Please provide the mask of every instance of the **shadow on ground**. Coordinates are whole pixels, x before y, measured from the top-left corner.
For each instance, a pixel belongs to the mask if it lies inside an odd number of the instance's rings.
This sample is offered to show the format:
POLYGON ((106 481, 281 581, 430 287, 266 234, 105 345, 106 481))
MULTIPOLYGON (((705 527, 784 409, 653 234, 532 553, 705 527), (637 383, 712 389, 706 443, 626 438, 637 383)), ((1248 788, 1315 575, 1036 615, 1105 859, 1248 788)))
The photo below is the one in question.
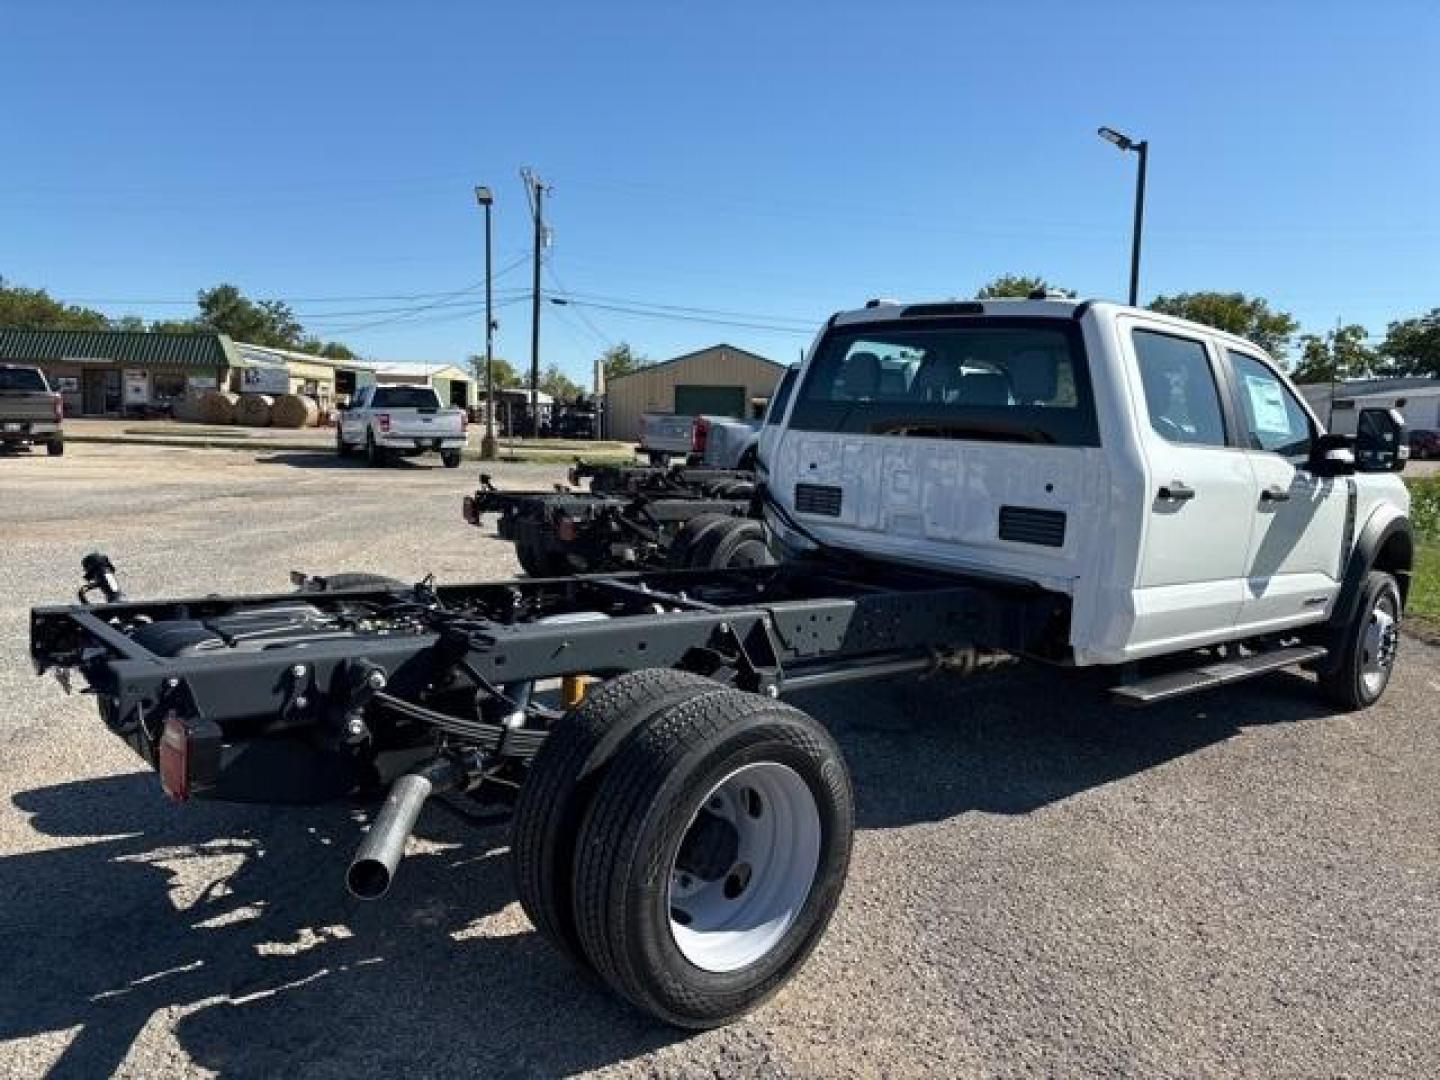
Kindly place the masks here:
MULTIPOLYGON (((332 450, 298 451, 276 451, 257 457, 257 461, 264 464, 278 464, 296 468, 326 470, 343 469, 374 469, 359 452, 347 458, 341 458, 332 450)), ((419 459, 397 457, 389 460, 379 468, 393 470, 425 470, 431 468, 439 469, 444 468, 438 457, 419 459)))
MULTIPOLYGON (((550 948, 515 914, 486 923, 513 900, 504 827, 475 828, 431 809, 421 825, 432 848, 405 861, 389 899, 366 906, 346 897, 341 879, 357 838, 357 811, 345 805, 301 810, 192 804, 178 811, 161 800, 153 775, 138 773, 31 790, 13 798, 38 832, 72 845, 0 859, 0 953, 8 961, 0 989, 0 1041, 78 1027, 53 1076, 107 1076, 123 1062, 147 1022, 174 1023, 180 1044, 198 1065, 230 1077, 291 1074, 562 1075, 633 1058, 685 1036, 632 1013, 550 948), (162 1015, 171 1006, 193 1010, 175 1022, 162 1015), (201 873, 181 873, 194 860, 206 861, 201 873)), ((1027 668, 967 684, 948 679, 806 694, 795 702, 831 722, 855 774, 861 828, 936 821, 972 810, 1019 815, 1226 739, 1248 724, 1293 722, 1324 715, 1325 709, 1296 676, 1271 677, 1241 695, 1221 693, 1138 713, 1110 708, 1096 679, 1027 668)))

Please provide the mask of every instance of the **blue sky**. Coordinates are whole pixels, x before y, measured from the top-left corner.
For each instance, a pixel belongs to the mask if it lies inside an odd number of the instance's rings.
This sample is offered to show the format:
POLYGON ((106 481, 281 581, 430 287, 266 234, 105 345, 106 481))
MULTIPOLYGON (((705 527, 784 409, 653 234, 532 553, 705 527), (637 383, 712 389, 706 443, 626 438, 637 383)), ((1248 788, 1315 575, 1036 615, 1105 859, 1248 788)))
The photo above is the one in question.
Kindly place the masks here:
MULTIPOLYGON (((205 285, 231 280, 253 295, 287 298, 308 327, 386 359, 458 359, 481 348, 481 218, 469 191, 479 181, 496 187, 496 295, 507 301, 528 285, 529 218, 517 168, 531 164, 554 186, 546 287, 614 307, 665 305, 690 318, 655 318, 599 307, 546 308, 541 357, 581 376, 607 341, 626 340, 657 359, 724 339, 788 362, 826 314, 877 295, 908 298, 965 295, 1000 271, 1040 273, 1087 296, 1125 294, 1134 161, 1096 138, 1105 123, 1152 142, 1142 295, 1217 287, 1262 294, 1319 331, 1343 317, 1381 334, 1387 321, 1440 305, 1440 8, 1433 3, 987 4, 264 3, 9 3, 0 6, 0 146, 0 275, 118 314, 174 315, 205 285), (724 312, 742 327, 694 321, 695 309, 724 312)), ((521 364, 529 360, 528 306, 502 306, 497 352, 521 364)))

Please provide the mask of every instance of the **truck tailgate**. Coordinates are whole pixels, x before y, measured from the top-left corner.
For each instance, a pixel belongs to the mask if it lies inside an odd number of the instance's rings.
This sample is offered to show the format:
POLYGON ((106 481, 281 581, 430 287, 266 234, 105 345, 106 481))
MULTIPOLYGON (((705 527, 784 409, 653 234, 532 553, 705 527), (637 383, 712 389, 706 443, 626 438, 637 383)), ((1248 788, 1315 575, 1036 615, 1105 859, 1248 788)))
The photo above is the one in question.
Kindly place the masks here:
POLYGON ((18 392, 10 392, 0 391, 0 423, 19 423, 42 422, 53 423, 55 419, 54 394, 24 391, 18 392))
POLYGON ((461 415, 458 410, 447 410, 429 411, 410 409, 388 410, 390 421, 388 434, 393 437, 408 438, 459 438, 463 432, 461 415))

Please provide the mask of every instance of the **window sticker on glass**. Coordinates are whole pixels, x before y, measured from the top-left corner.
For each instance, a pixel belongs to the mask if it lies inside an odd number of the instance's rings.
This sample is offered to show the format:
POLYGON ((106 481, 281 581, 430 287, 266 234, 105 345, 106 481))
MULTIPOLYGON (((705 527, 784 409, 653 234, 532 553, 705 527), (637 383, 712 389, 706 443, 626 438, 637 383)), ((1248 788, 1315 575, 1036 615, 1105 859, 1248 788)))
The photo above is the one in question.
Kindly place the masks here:
POLYGON ((1256 433, 1267 434, 1290 435, 1291 427, 1281 386, 1274 378, 1246 374, 1244 377, 1256 433))

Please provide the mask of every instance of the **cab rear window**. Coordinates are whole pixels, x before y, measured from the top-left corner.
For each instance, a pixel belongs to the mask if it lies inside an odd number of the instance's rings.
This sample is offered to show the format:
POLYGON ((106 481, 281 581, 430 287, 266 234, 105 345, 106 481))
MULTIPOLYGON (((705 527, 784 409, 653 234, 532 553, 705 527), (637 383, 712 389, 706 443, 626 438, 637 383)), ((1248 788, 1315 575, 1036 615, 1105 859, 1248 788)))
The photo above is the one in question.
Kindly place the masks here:
POLYGON ((1099 445, 1094 406, 1078 324, 1054 319, 979 318, 975 319, 870 323, 832 329, 822 341, 801 387, 788 425, 793 429, 901 437, 948 438, 1074 446, 1099 445))
POLYGON ((48 388, 43 376, 36 368, 12 368, 0 367, 0 391, 17 392, 26 392, 30 391, 47 392, 48 388))
POLYGON ((435 409, 439 406, 438 397, 433 389, 408 387, 376 387, 371 405, 375 408, 402 408, 435 409))

